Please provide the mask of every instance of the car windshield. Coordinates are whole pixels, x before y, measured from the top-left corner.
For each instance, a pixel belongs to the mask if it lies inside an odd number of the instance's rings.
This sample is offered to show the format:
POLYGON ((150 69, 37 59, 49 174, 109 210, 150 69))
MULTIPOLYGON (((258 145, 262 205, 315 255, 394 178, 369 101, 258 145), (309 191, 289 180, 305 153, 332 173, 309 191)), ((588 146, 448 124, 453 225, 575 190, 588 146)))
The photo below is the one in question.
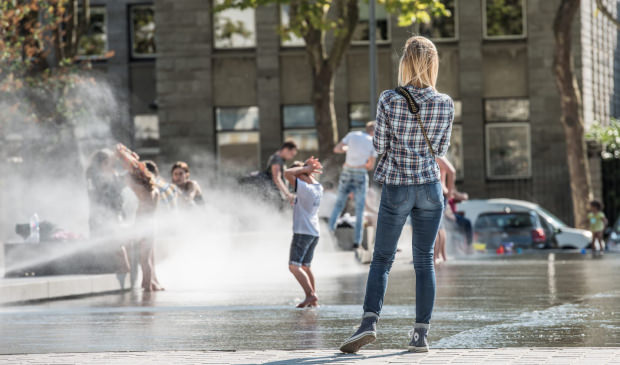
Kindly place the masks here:
POLYGON ((549 223, 553 225, 557 228, 568 227, 565 223, 548 211, 540 206, 537 206, 538 209, 540 213, 542 213, 543 218, 545 218, 549 223))
POLYGON ((482 214, 477 220, 475 225, 477 229, 486 228, 513 229, 526 228, 530 228, 534 225, 533 218, 529 213, 499 213, 495 214, 491 213, 492 214, 482 214))

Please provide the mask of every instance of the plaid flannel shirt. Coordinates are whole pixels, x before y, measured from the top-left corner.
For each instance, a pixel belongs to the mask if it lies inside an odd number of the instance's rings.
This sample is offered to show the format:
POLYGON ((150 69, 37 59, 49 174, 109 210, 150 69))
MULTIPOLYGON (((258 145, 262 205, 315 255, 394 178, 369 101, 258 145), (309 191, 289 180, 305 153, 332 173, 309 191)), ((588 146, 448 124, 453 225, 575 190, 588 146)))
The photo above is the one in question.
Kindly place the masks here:
MULTIPOLYGON (((429 150, 422 131, 414 115, 409 111, 406 99, 393 90, 387 90, 382 93, 378 102, 376 124, 373 143, 377 153, 382 155, 375 172, 374 177, 377 182, 393 185, 409 185, 430 183, 439 181, 440 177, 439 167, 429 150)), ((436 157, 444 156, 448 150, 454 114, 454 105, 452 99, 447 95, 439 93, 430 87, 426 88, 418 88, 411 86, 406 86, 407 90, 412 94, 420 109, 419 116, 426 131, 436 157)))

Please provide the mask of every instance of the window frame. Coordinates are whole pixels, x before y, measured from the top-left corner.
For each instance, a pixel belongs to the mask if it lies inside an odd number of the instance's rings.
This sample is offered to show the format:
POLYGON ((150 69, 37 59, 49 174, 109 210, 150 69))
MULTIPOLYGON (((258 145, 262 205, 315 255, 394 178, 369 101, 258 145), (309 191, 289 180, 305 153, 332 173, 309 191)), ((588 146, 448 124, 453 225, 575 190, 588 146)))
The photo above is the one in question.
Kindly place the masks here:
MULTIPOLYGON (((390 13, 386 10, 387 32, 387 40, 382 40, 376 39, 376 45, 387 45, 391 44, 392 40, 392 31, 391 27, 392 23, 392 17, 390 13)), ((351 39, 350 46, 368 46, 371 40, 357 40, 351 39)), ((364 1, 358 1, 358 9, 359 7, 359 3, 364 1)), ((358 17, 358 24, 356 24, 356 28, 360 21, 358 17)), ((378 3, 374 5, 376 6, 378 4, 378 3)))
MULTIPOLYGON (((460 8, 459 6, 460 0, 454 0, 454 11, 452 17, 454 20, 455 33, 454 37, 448 38, 428 38, 435 43, 448 43, 457 42, 460 40, 459 23, 459 14, 460 8)), ((416 34, 420 34, 419 23, 418 26, 413 28, 416 34)))
MULTIPOLYGON (((464 181, 465 175, 465 167, 464 169, 465 161, 464 154, 463 131, 463 125, 462 121, 455 121, 452 126, 451 139, 455 131, 455 127, 458 127, 460 130, 460 143, 461 141, 459 161, 460 169, 457 169, 457 173, 455 175, 455 181, 460 182, 464 181)), ((448 148, 448 155, 450 150, 448 148)))
MULTIPOLYGON (((312 104, 282 104, 281 107, 281 128, 282 144, 291 138, 287 138, 286 133, 290 131, 295 132, 314 132, 317 137, 317 154, 319 149, 318 140, 318 129, 316 123, 316 115, 314 121, 314 127, 295 127, 287 128, 285 124, 284 111, 285 107, 308 107, 312 108, 314 113, 314 108, 312 104)), ((297 149, 301 150, 299 145, 297 149)))
MULTIPOLYGON (((317 147, 316 150, 315 156, 318 156, 319 147, 318 138, 318 131, 315 127, 314 129, 310 128, 295 128, 293 129, 283 129, 282 132, 282 143, 292 139, 292 138, 286 136, 287 131, 288 132, 311 132, 316 134, 317 147)), ((297 144, 298 148, 297 148, 299 152, 304 151, 308 151, 303 149, 302 149, 300 144, 297 144)))
POLYGON ((361 131, 365 130, 365 123, 371 121, 370 116, 370 106, 368 102, 350 102, 347 104, 348 130, 349 132, 354 131, 361 131), (362 126, 353 126, 352 124, 351 111, 351 106, 355 104, 358 105, 365 105, 367 106, 369 110, 368 119, 362 126))
POLYGON ((79 55, 79 43, 78 48, 76 52, 76 59, 78 60, 99 61, 103 61, 107 60, 106 55, 109 51, 109 41, 108 10, 106 4, 94 4, 90 5, 90 9, 91 15, 94 8, 99 8, 103 9, 104 16, 105 34, 105 45, 103 53, 98 55, 79 55))
POLYGON ((531 132, 531 127, 530 122, 524 122, 520 121, 518 122, 491 122, 485 123, 485 133, 484 137, 485 141, 485 150, 486 178, 489 180, 515 180, 532 179, 532 155, 531 132), (493 176, 491 172, 490 134, 490 129, 501 127, 499 128, 517 127, 527 127, 526 139, 528 152, 528 170, 526 175, 509 175, 493 176))
POLYGON ((158 113, 154 112, 155 113, 141 113, 132 115, 133 131, 133 143, 137 145, 136 151, 141 154, 150 155, 154 155, 160 153, 160 147, 161 135, 159 127, 160 123, 159 122, 159 117, 158 113), (139 141, 144 141, 146 140, 136 138, 136 118, 145 116, 154 116, 157 121, 157 146, 137 146, 142 143, 136 143, 139 141))
MULTIPOLYGON (((136 54, 134 48, 134 20, 134 15, 132 10, 138 8, 145 8, 149 7, 153 9, 154 16, 153 21, 155 25, 155 29, 157 28, 157 24, 155 22, 155 4, 152 2, 143 2, 141 3, 132 3, 127 5, 129 29, 129 40, 130 58, 133 60, 151 60, 157 58, 157 52, 152 54, 136 54)), ((157 43, 154 44, 157 46, 157 43)))
MULTIPOLYGON (((252 46, 232 47, 218 47, 216 44, 217 40, 216 23, 216 13, 213 11, 211 11, 211 34, 212 48, 214 52, 231 52, 249 50, 256 50, 258 41, 257 37, 258 33, 256 18, 256 8, 246 8, 245 10, 249 10, 253 11, 254 24, 253 33, 254 43, 252 46)), ((217 0, 207 0, 211 2, 213 8, 216 4, 217 0)), ((229 10, 240 10, 238 9, 226 9, 229 10)))
POLYGON ((488 41, 516 40, 523 40, 527 39, 528 35, 527 28, 528 23, 527 12, 527 0, 520 0, 523 8, 522 13, 523 31, 523 35, 514 35, 492 36, 487 35, 487 13, 486 15, 487 1, 489 0, 481 0, 482 4, 482 36, 483 40, 488 41))
POLYGON ((316 115, 314 121, 314 126, 312 127, 286 127, 285 122, 284 113, 284 109, 287 107, 309 107, 313 109, 313 114, 314 112, 314 108, 312 104, 285 104, 281 105, 281 129, 283 132, 287 130, 308 130, 313 129, 317 130, 316 119, 316 115))
MULTIPOLYGON (((255 133, 258 135, 257 150, 257 156, 260 156, 261 147, 260 134, 260 109, 258 105, 250 105, 246 106, 213 106, 213 125, 215 132, 215 149, 216 163, 219 167, 222 162, 221 158, 220 147, 220 133, 230 134, 247 133, 255 133), (218 119, 217 117, 218 109, 232 109, 251 108, 256 107, 258 114, 258 118, 257 127, 254 129, 218 129, 218 119)), ((257 165, 251 168, 260 168, 261 161, 259 157, 257 165)))
POLYGON ((223 132, 245 132, 260 131, 260 109, 258 105, 249 105, 245 106, 213 106, 215 133, 223 132), (217 117, 218 109, 242 109, 245 108, 256 108, 258 113, 258 118, 257 127, 254 129, 218 129, 218 119, 217 117))
MULTIPOLYGON (((305 47, 306 46, 305 41, 302 37, 301 39, 303 44, 285 44, 285 41, 282 35, 279 36, 280 42, 280 46, 281 48, 290 49, 300 49, 305 47)), ((283 8, 285 6, 291 6, 288 4, 280 4, 279 6, 279 10, 278 14, 279 18, 279 26, 283 26, 283 17, 282 15, 284 11, 283 8)))
POLYGON ((531 119, 531 105, 529 97, 525 97, 519 96, 521 97, 491 97, 483 99, 483 116, 485 123, 498 123, 519 122, 529 122, 531 119), (518 100, 527 101, 529 110, 528 111, 528 119, 518 120, 513 119, 509 120, 499 120, 487 119, 487 115, 486 110, 487 101, 501 101, 504 100, 518 100))

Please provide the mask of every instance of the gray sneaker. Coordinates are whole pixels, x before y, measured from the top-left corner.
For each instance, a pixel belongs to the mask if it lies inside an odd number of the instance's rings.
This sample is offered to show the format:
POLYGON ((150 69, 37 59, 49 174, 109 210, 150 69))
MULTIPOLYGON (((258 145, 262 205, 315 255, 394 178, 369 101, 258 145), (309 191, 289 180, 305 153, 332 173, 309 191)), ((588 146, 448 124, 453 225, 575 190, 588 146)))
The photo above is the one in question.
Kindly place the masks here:
POLYGON ((427 324, 420 324, 416 323, 413 329, 409 332, 409 336, 411 340, 407 349, 411 352, 429 352, 428 338, 427 340, 428 335, 429 325, 427 324))
POLYGON ((376 334, 376 325, 379 317, 374 313, 365 313, 360 326, 356 332, 340 346, 340 351, 347 353, 356 353, 362 347, 375 341, 377 337, 376 334))

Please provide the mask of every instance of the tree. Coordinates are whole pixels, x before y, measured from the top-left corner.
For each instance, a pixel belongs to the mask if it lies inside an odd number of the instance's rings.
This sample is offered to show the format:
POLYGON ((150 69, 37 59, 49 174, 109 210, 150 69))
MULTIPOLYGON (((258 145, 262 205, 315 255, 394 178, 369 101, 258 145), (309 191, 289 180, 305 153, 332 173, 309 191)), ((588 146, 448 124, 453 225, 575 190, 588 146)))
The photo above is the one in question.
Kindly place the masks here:
MULTIPOLYGON (((23 166, 35 173, 38 165, 47 161, 65 161, 68 166, 80 166, 78 143, 75 133, 74 123, 84 117, 85 109, 92 100, 85 100, 80 87, 96 83, 92 77, 85 77, 82 71, 90 69, 89 62, 77 59, 78 54, 88 54, 89 50, 96 49, 97 37, 89 37, 89 0, 14 0, 0 2, 0 106, 2 113, 0 120, 0 138, 15 134, 21 136, 24 143, 3 141, 0 145, 0 155, 15 156, 24 161, 23 166)), ((72 172, 79 174, 80 168, 74 168, 72 172)), ((114 52, 109 52, 103 57, 110 57, 114 52)))
POLYGON ((611 12, 612 11, 609 11, 605 5, 604 6, 603 0, 596 0, 597 9, 609 20, 618 28, 620 29, 620 20, 616 19, 611 12))
MULTIPOLYGON (((585 128, 582 113, 582 102, 580 90, 574 72, 574 66, 571 53, 572 47, 571 29, 574 17, 580 7, 580 0, 562 0, 555 17, 553 26, 555 43, 553 68, 561 100, 561 121, 566 135, 567 155, 569 169, 571 192, 573 204, 573 213, 576 225, 580 227, 587 227, 587 210, 588 202, 592 195, 591 183, 585 137, 585 128)), ((605 6, 602 0, 596 0, 598 10, 620 29, 620 23, 605 6)))
MULTIPOLYGON (((89 67, 89 63, 78 61, 77 57, 80 51, 87 53, 89 49, 96 48, 96 39, 84 36, 89 29, 90 11, 89 0, 37 0, 33 1, 0 1, 0 85, 0 94, 3 101, 10 100, 14 103, 9 111, 19 115, 21 120, 39 122, 52 121, 61 124, 65 119, 67 113, 78 109, 69 107, 63 98, 68 95, 68 90, 84 80, 78 77, 78 71, 89 67)), ((80 100, 73 100, 69 104, 76 105, 80 100)), ((114 52, 108 52, 104 57, 110 57, 114 52)))
POLYGON ((598 123, 592 126, 586 135, 588 139, 596 141, 602 145, 602 157, 605 159, 620 159, 620 120, 612 118, 610 122, 606 125, 598 123))
MULTIPOLYGON (((330 156, 338 138, 334 101, 334 81, 336 72, 349 46, 359 18, 358 0, 222 0, 217 2, 215 10, 220 11, 231 8, 245 9, 272 4, 289 6, 290 24, 280 30, 284 36, 293 34, 304 39, 306 52, 312 75, 312 101, 314 109, 319 143, 319 155, 323 158, 330 156)), ((399 25, 406 26, 418 21, 428 23, 432 16, 449 15, 441 0, 382 0, 387 11, 398 15, 399 25)))
POLYGON ((567 158, 569 170, 571 193, 573 205, 573 213, 576 226, 581 227, 587 227, 587 212, 588 202, 592 193, 584 131, 585 131, 582 113, 582 102, 580 90, 574 72, 574 66, 571 52, 572 48, 572 25, 574 17, 580 7, 580 0, 562 0, 555 17, 553 26, 555 41, 553 69, 561 101, 561 122, 563 126, 566 138, 567 158))
MULTIPOLYGON (((605 158, 620 158, 620 120, 616 119, 612 119, 608 125, 604 126, 598 124, 594 125, 588 136, 589 137, 595 140, 603 145, 604 149, 603 153, 605 158)), ((596 0, 597 9, 613 24, 620 30, 620 20, 616 19, 610 10, 608 10, 602 0, 596 0)))

